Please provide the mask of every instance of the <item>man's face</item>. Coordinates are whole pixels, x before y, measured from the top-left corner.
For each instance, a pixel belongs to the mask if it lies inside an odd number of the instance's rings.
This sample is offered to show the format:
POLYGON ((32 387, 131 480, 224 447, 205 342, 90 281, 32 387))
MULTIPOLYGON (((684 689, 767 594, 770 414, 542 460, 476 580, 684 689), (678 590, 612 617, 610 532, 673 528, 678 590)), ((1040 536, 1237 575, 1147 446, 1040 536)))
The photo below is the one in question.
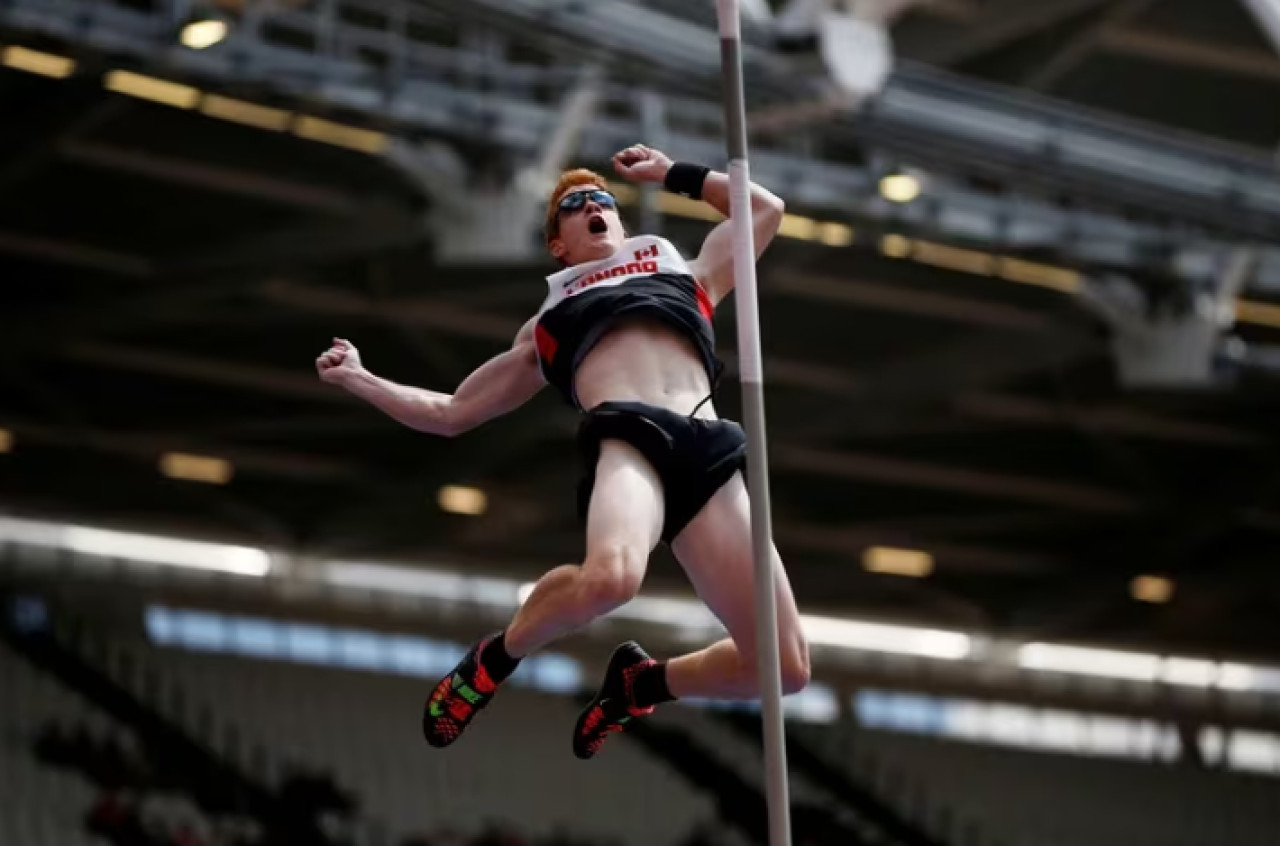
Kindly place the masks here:
POLYGON ((584 185, 566 193, 559 203, 558 233, 549 246, 553 255, 569 266, 612 257, 626 239, 614 198, 602 189, 584 185))

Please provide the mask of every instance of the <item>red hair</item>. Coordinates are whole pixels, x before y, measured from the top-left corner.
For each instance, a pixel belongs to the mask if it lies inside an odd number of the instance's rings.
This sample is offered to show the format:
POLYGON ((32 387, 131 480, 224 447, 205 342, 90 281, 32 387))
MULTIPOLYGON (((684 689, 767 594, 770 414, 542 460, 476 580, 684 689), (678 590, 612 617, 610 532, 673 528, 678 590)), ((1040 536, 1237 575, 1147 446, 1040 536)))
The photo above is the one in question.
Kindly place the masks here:
POLYGON ((549 197, 544 226, 544 234, 548 245, 559 233, 559 222, 558 205, 565 195, 576 189, 587 186, 603 189, 607 189, 607 183, 602 176, 588 169, 574 169, 562 174, 549 197))

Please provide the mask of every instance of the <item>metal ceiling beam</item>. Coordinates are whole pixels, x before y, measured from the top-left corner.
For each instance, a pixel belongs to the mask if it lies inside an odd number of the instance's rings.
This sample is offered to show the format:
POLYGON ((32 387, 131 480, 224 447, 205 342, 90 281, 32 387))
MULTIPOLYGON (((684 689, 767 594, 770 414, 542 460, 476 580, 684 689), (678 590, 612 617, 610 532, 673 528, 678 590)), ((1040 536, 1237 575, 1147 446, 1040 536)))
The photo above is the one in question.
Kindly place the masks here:
POLYGON ((155 264, 147 257, 110 250, 39 235, 0 230, 0 252, 35 260, 106 273, 114 276, 137 279, 146 279, 155 273, 155 264))
MULTIPOLYGON (((1071 482, 1039 479, 861 453, 820 450, 794 444, 781 444, 775 448, 774 466, 779 470, 853 480, 872 484, 907 487, 1030 503, 1097 515, 1130 515, 1141 507, 1135 499, 1116 492, 1071 482)), ((131 349, 99 344, 81 344, 59 351, 71 359, 88 364, 197 381, 282 396, 346 403, 350 397, 316 381, 311 375, 247 365, 235 365, 150 350, 131 349)), ((999 566, 998 560, 961 545, 950 553, 973 562, 986 558, 988 567, 999 566)), ((898 537, 905 541, 920 538, 919 532, 899 527, 898 537)), ((883 527, 867 531, 884 541, 893 539, 883 527)))
POLYGON ((1018 332, 1040 332, 1050 327, 1052 319, 1044 313, 1001 303, 913 289, 900 285, 888 285, 859 280, 818 275, 794 270, 779 270, 763 275, 762 294, 800 298, 830 306, 847 306, 860 310, 876 310, 914 317, 930 318, 967 325, 1018 332))
POLYGON ((953 397, 991 388, 1043 371, 1062 368, 1102 349, 1101 341, 1087 333, 1057 328, 1030 339, 1024 335, 985 333, 968 335, 958 342, 892 361, 860 376, 856 389, 840 407, 791 434, 808 442, 855 437, 861 425, 883 426, 903 417, 908 410, 946 407, 953 397))
POLYGON ((266 175, 260 172, 234 168, 165 155, 154 151, 141 151, 82 141, 69 141, 58 144, 57 152, 61 157, 73 163, 206 191, 248 198, 312 212, 348 217, 368 210, 369 205, 337 189, 266 175))
POLYGON ((453 335, 481 339, 508 346, 513 342, 524 321, 517 317, 511 317, 435 299, 421 298, 378 301, 344 290, 297 284, 282 280, 273 280, 262 287, 261 296, 268 301, 306 312, 392 321, 436 330, 453 335))
POLYGON ((427 243, 430 237, 425 220, 405 212, 376 212, 371 210, 355 219, 338 222, 330 220, 240 237, 227 243, 210 243, 205 251, 172 259, 161 266, 160 273, 176 278, 188 277, 193 274, 227 273, 234 270, 279 265, 293 267, 337 262, 360 256, 427 243))
POLYGON ((127 109, 129 105, 128 101, 100 99, 89 85, 71 83, 64 86, 53 96, 43 98, 39 108, 26 108, 18 103, 17 108, 23 115, 22 121, 14 126, 24 134, 23 142, 16 148, 9 148, 0 167, 0 193, 40 172, 56 161, 57 144, 72 140, 91 131, 127 109))
MULTIPOLYGON (((763 278, 762 293, 863 310, 878 310, 913 317, 926 317, 980 327, 1026 333, 1040 333, 1051 327, 1053 320, 1043 313, 1004 304, 858 280, 849 280, 782 270, 767 273, 763 278)), ((497 324, 492 313, 431 298, 402 299, 379 303, 346 292, 276 281, 263 287, 263 294, 273 301, 307 310, 384 317, 393 316, 422 325, 445 329, 458 328, 476 336, 496 339, 513 337, 522 322, 515 318, 498 318, 497 324)))
POLYGON ((163 454, 175 452, 190 453, 223 459, 232 463, 236 472, 244 471, 308 482, 340 482, 372 479, 373 474, 361 466, 324 457, 273 449, 268 450, 196 440, 177 434, 140 432, 121 433, 81 427, 59 426, 2 417, 0 425, 15 432, 24 442, 96 450, 140 459, 156 465, 163 454))
POLYGON ((92 342, 74 342, 45 351, 72 361, 92 366, 214 385, 293 399, 340 404, 357 403, 350 394, 319 381, 311 371, 312 361, 310 357, 303 358, 295 371, 237 362, 192 356, 165 350, 92 342))
POLYGON ((1095 514, 1131 514, 1141 509, 1140 503, 1128 496, 1093 486, 933 464, 873 454, 820 450, 802 446, 780 444, 774 447, 773 466, 779 470, 817 475, 875 484, 923 489, 1033 503, 1095 514))
POLYGON ((1108 3, 1113 0, 991 0, 983 6, 983 13, 971 21, 964 31, 957 33, 954 25, 937 24, 906 27, 894 36, 902 55, 927 63, 944 66, 955 66, 1030 36, 1108 3))
POLYGON ((851 563, 859 560, 864 550, 877 546, 893 546, 925 550, 934 557, 940 567, 964 572, 997 575, 1033 575, 1065 571, 1069 565, 1068 561, 1036 552, 997 547, 989 545, 951 542, 890 526, 867 526, 837 527, 786 520, 779 524, 779 539, 788 549, 848 555, 851 563))
MULTIPOLYGON (((276 281, 267 284, 261 293, 270 301, 306 311, 352 317, 357 316, 397 322, 435 330, 452 335, 483 339, 506 346, 512 342, 524 322, 521 318, 495 314, 433 298, 420 298, 378 302, 347 292, 276 281)), ((838 369, 773 357, 768 360, 772 381, 780 386, 803 388, 836 396, 845 396, 855 381, 854 377, 838 369)), ((733 350, 721 350, 720 355, 726 363, 726 372, 730 375, 736 372, 731 364, 738 358, 733 350)))
POLYGON ((927 0, 915 7, 915 11, 921 12, 940 19, 966 23, 977 19, 982 13, 982 0, 927 0))
MULTIPOLYGON (((1000 497, 1097 513, 1129 512, 1137 508, 1136 503, 1112 492, 1085 486, 953 468, 870 455, 817 451, 807 447, 782 444, 776 448, 775 466, 784 470, 853 479, 867 482, 951 491, 955 493, 1000 497)), ((163 351, 79 342, 53 351, 68 359, 90 365, 199 382, 293 398, 334 403, 354 402, 350 395, 322 383, 307 373, 205 359, 163 351)))
POLYGON ((1104 9, 1096 21, 1066 41, 1053 53, 1023 78, 1023 86, 1037 91, 1048 92, 1098 49, 1100 40, 1106 32, 1129 23, 1149 9, 1156 0, 1124 0, 1104 9))
MULTIPOLYGON (((1056 403, 996 393, 964 393, 952 404, 964 417, 991 422, 1052 428, 1075 427, 1102 433, 1171 442, 1230 448, 1264 447, 1269 441, 1256 433, 1192 421, 1182 421, 1122 408, 1068 408, 1056 403)), ((518 318, 431 298, 401 298, 377 302, 346 291, 324 289, 279 280, 266 283, 261 292, 271 302, 318 313, 381 319, 429 329, 450 335, 480 339, 507 345, 522 323, 518 318)), ((828 304, 856 297, 858 307, 903 309, 905 313, 976 320, 1008 329, 1033 331, 1042 316, 1017 310, 984 312, 982 304, 966 299, 953 304, 947 297, 917 299, 913 293, 865 282, 842 283, 830 300, 824 299, 830 291, 821 285, 804 293, 828 304)), ((848 400, 874 394, 877 374, 862 374, 820 363, 771 357, 765 362, 772 383, 848 400)), ((850 419, 823 430, 825 435, 840 434, 856 437, 873 430, 863 425, 865 408, 861 405, 848 415, 850 419)), ((1043 364, 1043 359, 1012 354, 1004 346, 990 354, 998 363, 1020 368, 1043 364)), ((915 364, 915 368, 932 372, 954 359, 964 360, 964 356, 951 349, 915 364)), ((731 351, 723 354, 729 375, 733 375, 736 358, 731 351)), ((910 436, 911 426, 893 425, 890 429, 910 436)), ((1046 344, 1036 341, 1038 349, 1051 353, 1046 344)), ((1069 353, 1053 353, 1053 361, 1069 353)))
MULTIPOLYGON (((901 538, 908 547, 915 540, 927 549, 934 539, 950 542, 968 539, 981 539, 989 546, 992 536, 1011 535, 1045 535, 1056 536, 1077 530, 1082 522, 1079 515, 1072 512, 1034 507, 1010 511, 991 511, 978 514, 928 513, 856 524, 849 528, 887 538, 901 538)), ((1100 519, 1093 515, 1089 520, 1096 521, 1100 519)), ((1050 559, 1060 564, 1066 562, 1050 559)))
POLYGON ((1265 448, 1273 442, 1272 438, 1254 431, 1191 420, 1183 420, 1120 407, 1077 407, 1012 395, 986 393, 962 396, 953 405, 962 414, 993 423, 1034 426, 1067 427, 1100 434, 1132 437, 1171 443, 1233 449, 1265 448))
MULTIPOLYGON (((836 122, 822 130, 835 147, 873 143, 889 153, 947 172, 988 174, 1020 184, 1032 177, 1059 192, 1147 208, 1163 218, 1178 215, 1228 231, 1267 237, 1280 225, 1280 204, 1269 198, 1279 190, 1269 162, 1248 161, 1217 147, 1180 142, 1118 122, 1100 122, 1075 110, 987 90, 971 82, 948 79, 906 63, 894 77, 880 101, 856 124, 836 122)), ((496 83, 491 90, 464 90, 451 69, 476 57, 403 39, 385 43, 385 34, 337 22, 335 34, 349 41, 347 53, 374 38, 379 48, 410 50, 409 74, 389 97, 380 76, 354 62, 254 40, 251 33, 241 33, 238 50, 168 53, 165 74, 191 73, 204 80, 270 85, 279 95, 303 98, 310 108, 320 101, 408 131, 446 132, 530 156, 557 122, 553 105, 530 99, 533 88, 563 86, 562 72, 526 65, 487 63, 475 81, 496 83)), ((856 208, 873 190, 874 178, 865 169, 768 150, 762 144, 752 164, 763 184, 781 186, 792 205, 866 214, 887 213, 882 204, 856 208)), ((14 0, 3 14, 17 26, 154 60, 153 21, 146 13, 74 0, 65 1, 83 14, 84 26, 70 27, 66 15, 52 14, 43 0, 14 0)), ((582 43, 568 28, 583 23, 575 14, 527 17, 538 4, 463 4, 440 2, 443 15, 480 14, 479 20, 509 25, 514 37, 543 46, 556 36, 582 43)), ((705 68, 713 92, 705 102, 668 100, 675 118, 690 128, 671 137, 672 155, 716 162, 724 151, 717 124, 718 63, 705 68)), ((668 60, 679 78, 693 72, 670 54, 650 54, 630 26, 630 4, 592 3, 592 18, 624 10, 626 14, 598 32, 597 47, 636 51, 645 70, 657 73, 668 60)), ((988 222, 982 230, 998 240, 1008 201, 936 182, 930 198, 988 222)), ((639 136, 640 120, 634 111, 596 121, 583 138, 585 159, 604 159, 639 136)), ((1075 240, 1081 221, 1073 220, 1047 248, 1086 261, 1099 233, 1075 240)), ((795 98, 795 74, 757 62, 754 90, 775 84, 785 99, 795 98)), ((1110 215, 1123 265, 1140 265, 1147 260, 1121 219, 1110 215)), ((634 105, 633 87, 612 86, 606 93, 613 110, 634 105)), ((1015 200, 1019 221, 1036 209, 1063 212, 1029 196, 1015 200)), ((1056 3, 1019 3, 1025 15, 1056 3)), ((1154 227, 1169 244, 1179 237, 1166 227, 1154 227)), ((434 10, 414 5, 410 15, 436 15, 434 10)), ((296 12, 302 25, 312 22, 308 12, 296 12)), ((657 19, 687 26, 667 15, 657 19)))
POLYGON ((1217 44, 1144 29, 1123 28, 1107 30, 1101 34, 1098 43, 1099 48, 1112 53, 1189 68, 1273 82, 1280 82, 1280 59, 1273 53, 1244 46, 1217 44))
POLYGON ((927 400, 943 396, 961 394, 987 387, 1010 383, 1035 373, 1060 369, 1106 349, 1091 333, 1070 327, 1056 326, 1047 329, 1031 341, 1025 336, 987 334, 969 335, 954 343, 878 367, 873 376, 865 380, 860 392, 863 402, 899 402, 927 400))

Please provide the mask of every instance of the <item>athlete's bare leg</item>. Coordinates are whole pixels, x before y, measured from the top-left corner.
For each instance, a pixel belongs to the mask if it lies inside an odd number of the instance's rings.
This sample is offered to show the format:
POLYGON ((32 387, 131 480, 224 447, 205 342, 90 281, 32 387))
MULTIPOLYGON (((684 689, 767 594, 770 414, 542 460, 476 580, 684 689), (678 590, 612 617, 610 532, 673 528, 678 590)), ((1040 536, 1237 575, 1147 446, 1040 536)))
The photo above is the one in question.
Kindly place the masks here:
POLYGON ((587 519, 586 557, 581 565, 566 565, 551 571, 540 580, 507 629, 504 637, 506 650, 512 657, 521 658, 632 600, 642 584, 650 554, 660 540, 664 509, 662 485, 654 469, 636 449, 622 441, 606 439, 602 443, 587 519))
MULTIPOLYGON (((675 539, 671 547, 700 597, 722 622, 731 637, 700 651, 668 661, 666 683, 672 695, 681 698, 747 699, 759 696, 752 544, 748 492, 740 473, 722 488, 675 539)), ((797 692, 809 683, 810 670, 808 646, 801 630, 800 617, 792 592, 775 548, 774 559, 782 685, 784 694, 797 692)))

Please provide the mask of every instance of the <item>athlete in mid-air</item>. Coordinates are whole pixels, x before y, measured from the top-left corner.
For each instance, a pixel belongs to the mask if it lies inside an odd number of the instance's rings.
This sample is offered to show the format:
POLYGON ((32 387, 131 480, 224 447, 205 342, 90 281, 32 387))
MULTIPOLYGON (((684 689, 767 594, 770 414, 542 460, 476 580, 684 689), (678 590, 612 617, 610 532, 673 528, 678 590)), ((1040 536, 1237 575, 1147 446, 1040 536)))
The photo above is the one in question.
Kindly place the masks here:
MULTIPOLYGON (((632 600, 642 584, 650 554, 660 541, 668 544, 700 597, 724 625, 729 638, 690 654, 656 662, 632 641, 616 647, 597 694, 578 719, 571 742, 580 759, 594 756, 607 736, 662 703, 682 698, 747 699, 758 697, 752 551, 743 430, 734 422, 718 419, 710 401, 721 366, 714 352, 714 308, 733 288, 732 232, 727 219, 711 231, 696 259, 688 263, 668 240, 653 236, 628 237, 604 178, 586 169, 564 173, 550 196, 545 229, 548 250, 564 269, 548 277, 549 291, 540 310, 519 331, 511 348, 478 368, 451 395, 394 384, 365 370, 355 347, 340 338, 316 360, 321 379, 342 387, 415 430, 452 438, 519 407, 549 383, 583 415, 578 440, 587 462, 578 502, 587 526, 583 563, 557 567, 543 576, 505 629, 480 640, 430 694, 423 712, 423 735, 436 748, 454 742, 526 656, 632 600)), ((655 149, 636 144, 613 157, 614 170, 633 183, 659 183, 674 193, 704 201, 726 217, 730 214, 729 177, 704 167, 674 162, 655 149)), ((809 656, 792 590, 774 550, 783 693, 801 690, 809 680, 809 656)), ((758 257, 773 239, 783 218, 784 203, 768 191, 753 184, 751 210, 758 257)))

